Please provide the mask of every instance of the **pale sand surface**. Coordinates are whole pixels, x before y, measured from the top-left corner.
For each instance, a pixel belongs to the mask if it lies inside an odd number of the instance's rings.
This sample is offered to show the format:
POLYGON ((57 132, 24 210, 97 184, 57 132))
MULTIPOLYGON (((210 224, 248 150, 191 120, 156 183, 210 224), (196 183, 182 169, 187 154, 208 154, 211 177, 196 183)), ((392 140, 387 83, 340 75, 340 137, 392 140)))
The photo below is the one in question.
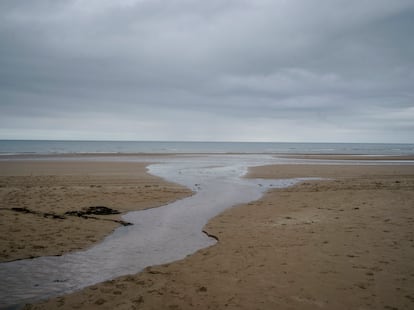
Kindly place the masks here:
POLYGON ((142 163, 113 162, 51 161, 1 161, 0 166, 0 261, 6 261, 46 255, 58 255, 90 246, 102 239, 120 225, 107 219, 119 220, 122 215, 99 215, 94 219, 86 219, 75 216, 64 216, 64 219, 44 217, 44 213, 63 215, 67 211, 78 211, 91 206, 104 206, 124 212, 159 206, 192 194, 190 190, 178 185, 170 183, 146 173, 146 164, 142 163), (26 208, 39 214, 24 213, 12 211, 11 208, 26 208))
POLYGON ((271 191, 258 201, 229 209, 209 222, 205 229, 220 239, 215 246, 199 251, 183 260, 166 265, 148 268, 137 275, 125 276, 32 306, 27 309, 414 309, 414 166, 371 167, 290 165, 252 168, 251 177, 282 178, 296 176, 330 177, 337 180, 304 182, 292 188, 271 191))
POLYGON ((301 159, 324 160, 353 160, 364 161, 368 160, 373 161, 391 161, 389 160, 396 161, 414 161, 414 155, 360 155, 338 154, 281 154, 276 157, 287 158, 301 159))
POLYGON ((375 165, 362 165, 364 164, 354 165, 328 164, 288 164, 284 165, 262 166, 250 170, 248 177, 255 178, 280 178, 278 179, 307 177, 322 178, 380 178, 394 176, 407 176, 409 177, 414 175, 414 165, 391 165, 387 166, 375 165))

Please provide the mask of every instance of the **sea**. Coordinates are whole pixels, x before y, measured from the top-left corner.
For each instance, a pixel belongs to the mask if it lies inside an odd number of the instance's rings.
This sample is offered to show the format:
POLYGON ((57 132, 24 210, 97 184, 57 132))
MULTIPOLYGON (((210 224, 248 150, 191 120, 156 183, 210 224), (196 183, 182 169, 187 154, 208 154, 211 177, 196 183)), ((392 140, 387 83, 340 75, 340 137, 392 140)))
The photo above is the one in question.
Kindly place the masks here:
POLYGON ((359 143, 301 143, 279 142, 191 142, 169 141, 74 141, 52 140, 0 140, 0 156, 9 155, 42 155, 65 154, 98 154, 102 153, 117 154, 167 154, 176 153, 180 154, 193 153, 218 154, 236 153, 247 154, 333 154, 360 155, 414 155, 414 144, 359 143))

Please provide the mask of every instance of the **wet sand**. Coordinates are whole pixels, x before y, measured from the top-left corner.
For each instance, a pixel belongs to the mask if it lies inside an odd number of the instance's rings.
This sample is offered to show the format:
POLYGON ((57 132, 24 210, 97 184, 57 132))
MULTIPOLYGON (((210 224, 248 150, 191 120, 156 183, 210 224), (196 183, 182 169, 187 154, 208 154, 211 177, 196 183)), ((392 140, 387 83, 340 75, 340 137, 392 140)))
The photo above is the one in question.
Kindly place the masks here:
POLYGON ((199 251, 183 260, 166 265, 151 267, 136 275, 125 276, 87 288, 78 292, 26 307, 29 309, 277 309, 412 309, 414 305, 414 208, 414 166, 345 166, 323 165, 277 165, 251 169, 250 177, 274 178, 309 177, 333 178, 333 180, 305 182, 291 188, 270 190, 261 200, 231 208, 209 222, 205 230, 220 240, 216 245, 199 251))
POLYGON ((160 206, 192 194, 187 188, 168 182, 146 173, 146 163, 66 161, 4 161, 0 162, 0 233, 2 237, 0 241, 0 262, 49 255, 59 255, 88 247, 101 240, 119 226, 120 216, 125 212, 160 206), (90 215, 86 218, 82 217, 65 215, 67 211, 79 211, 92 206, 104 206, 119 211, 117 215, 90 215))
POLYGON ((281 154, 277 157, 284 158, 299 159, 322 160, 356 160, 360 161, 360 160, 364 161, 368 160, 373 161, 414 161, 414 155, 362 155, 340 154, 281 154))

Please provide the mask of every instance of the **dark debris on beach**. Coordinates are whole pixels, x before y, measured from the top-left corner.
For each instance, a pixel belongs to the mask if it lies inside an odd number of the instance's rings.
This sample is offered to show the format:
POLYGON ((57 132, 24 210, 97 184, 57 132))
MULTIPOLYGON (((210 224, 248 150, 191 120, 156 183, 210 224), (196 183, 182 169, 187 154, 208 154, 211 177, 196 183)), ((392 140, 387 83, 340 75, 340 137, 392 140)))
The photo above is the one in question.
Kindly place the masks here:
POLYGON ((112 221, 118 223, 124 226, 132 225, 132 223, 126 222, 121 220, 111 219, 105 219, 96 217, 90 215, 113 215, 121 213, 117 210, 103 206, 93 206, 82 209, 84 210, 75 210, 66 212, 62 215, 54 213, 34 211, 24 207, 14 207, 9 210, 21 213, 30 214, 41 216, 47 218, 58 219, 62 219, 62 220, 66 219, 66 216, 75 216, 86 219, 90 219, 112 221))

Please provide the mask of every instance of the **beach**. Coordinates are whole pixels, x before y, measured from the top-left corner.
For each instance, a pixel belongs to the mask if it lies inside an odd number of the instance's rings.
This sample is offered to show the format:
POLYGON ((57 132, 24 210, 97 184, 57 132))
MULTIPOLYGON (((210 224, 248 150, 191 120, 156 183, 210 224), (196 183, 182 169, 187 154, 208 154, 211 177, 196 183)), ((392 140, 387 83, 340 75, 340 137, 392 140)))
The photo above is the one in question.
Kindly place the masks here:
POLYGON ((204 229, 210 235, 218 239, 217 244, 173 263, 150 267, 135 275, 124 276, 86 288, 77 292, 32 305, 27 305, 27 309, 252 309, 411 309, 414 304, 414 234, 412 229, 414 221, 414 166, 410 165, 274 165, 250 169, 249 178, 281 178, 304 177, 327 178, 323 180, 304 181, 293 187, 270 190, 259 200, 231 208, 211 220, 204 229))
POLYGON ((312 309, 355 310, 414 310, 414 45, 411 31, 414 27, 414 0, 376 1, 307 0, 287 1, 154 1, 148 0, 106 1, 20 1, 0 0, 0 310, 44 309, 119 310, 147 309, 160 310, 303 310, 312 309))
POLYGON ((123 224, 120 217, 127 212, 160 206, 192 194, 192 190, 166 181, 147 173, 146 169, 147 163, 131 162, 63 160, 32 160, 16 161, 0 161, 0 233, 2 237, 0 243, 0 262, 36 257, 62 254, 92 246, 123 224), (103 206, 120 214, 81 214, 89 208, 103 206))

